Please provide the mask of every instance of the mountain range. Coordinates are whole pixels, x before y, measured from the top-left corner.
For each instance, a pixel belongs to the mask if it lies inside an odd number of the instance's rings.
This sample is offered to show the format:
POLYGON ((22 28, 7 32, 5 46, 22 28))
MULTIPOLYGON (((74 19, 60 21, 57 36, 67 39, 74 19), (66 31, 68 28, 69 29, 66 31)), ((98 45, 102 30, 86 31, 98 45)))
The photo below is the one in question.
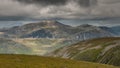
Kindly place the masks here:
POLYGON ((110 37, 119 36, 120 34, 120 30, 119 32, 120 26, 112 27, 99 26, 95 26, 87 24, 79 25, 81 26, 74 27, 67 25, 65 25, 57 21, 51 20, 45 20, 47 21, 37 22, 39 23, 34 23, 26 24, 22 26, 17 26, 7 29, 1 29, 0 31, 3 32, 4 32, 4 33, 3 37, 10 38, 63 38, 67 39, 76 40, 80 41, 90 39, 102 37, 110 37))

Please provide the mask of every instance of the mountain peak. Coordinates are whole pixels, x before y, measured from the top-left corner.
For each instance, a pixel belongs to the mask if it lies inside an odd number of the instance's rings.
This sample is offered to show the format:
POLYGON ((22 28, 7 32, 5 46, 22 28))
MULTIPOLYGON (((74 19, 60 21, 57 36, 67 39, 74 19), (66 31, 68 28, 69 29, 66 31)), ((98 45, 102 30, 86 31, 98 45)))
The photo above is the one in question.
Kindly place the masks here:
POLYGON ((56 23, 58 21, 54 20, 44 20, 41 22, 52 23, 56 23))
POLYGON ((71 27, 69 25, 65 25, 65 24, 58 22, 60 21, 52 20, 45 20, 40 23, 42 23, 46 26, 53 27, 71 27))
POLYGON ((97 30, 102 30, 98 27, 93 25, 87 24, 83 24, 79 26, 76 27, 84 31, 97 30))
POLYGON ((79 26, 77 27, 92 27, 94 25, 87 24, 83 24, 79 26))
POLYGON ((45 24, 48 26, 53 26, 54 24, 54 26, 58 24, 59 23, 60 24, 58 21, 54 20, 45 20, 41 22, 45 24))
POLYGON ((32 28, 30 27, 34 28, 38 28, 42 27, 49 28, 54 28, 62 26, 66 26, 65 25, 55 20, 45 20, 35 23, 30 23, 23 26, 25 27, 27 27, 32 28))

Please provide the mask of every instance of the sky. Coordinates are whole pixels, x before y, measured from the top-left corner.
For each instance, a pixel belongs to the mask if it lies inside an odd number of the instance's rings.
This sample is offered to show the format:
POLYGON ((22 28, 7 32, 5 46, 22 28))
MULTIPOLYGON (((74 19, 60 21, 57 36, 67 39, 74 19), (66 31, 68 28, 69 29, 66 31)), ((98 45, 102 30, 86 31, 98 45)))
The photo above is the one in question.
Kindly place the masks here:
POLYGON ((61 20, 66 23, 66 20, 68 20, 67 23, 69 22, 72 22, 73 25, 77 25, 75 24, 73 24, 73 22, 78 24, 81 23, 85 23, 85 21, 86 20, 91 23, 92 22, 88 20, 93 20, 95 21, 91 24, 98 24, 105 25, 103 24, 110 25, 116 25, 120 23, 120 0, 0 0, 0 21, 20 21, 18 20, 22 21, 27 20, 27 21, 32 20, 51 19, 54 19, 61 20), (78 22, 82 20, 84 20, 84 21, 80 22, 78 22), (97 23, 96 20, 99 20, 97 23))

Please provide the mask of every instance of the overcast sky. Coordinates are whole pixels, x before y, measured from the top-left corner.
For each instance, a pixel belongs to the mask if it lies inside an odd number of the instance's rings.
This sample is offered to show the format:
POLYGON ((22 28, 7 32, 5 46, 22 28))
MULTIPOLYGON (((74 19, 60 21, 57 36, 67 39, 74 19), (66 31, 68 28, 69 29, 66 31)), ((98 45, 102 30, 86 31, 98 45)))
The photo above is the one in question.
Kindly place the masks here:
POLYGON ((4 21, 9 20, 28 20, 45 19, 73 19, 71 20, 80 19, 100 19, 98 20, 110 19, 110 25, 114 23, 113 22, 116 24, 119 24, 119 19, 115 20, 115 18, 120 18, 120 0, 0 0, 0 20, 4 21), (114 20, 113 19, 111 23, 111 21, 112 17, 114 20))
POLYGON ((4 18, 8 19, 12 18, 13 20, 16 19, 33 19, 50 18, 55 18, 76 19, 87 19, 96 18, 113 17, 120 17, 120 0, 0 0, 0 19, 6 19, 4 18))

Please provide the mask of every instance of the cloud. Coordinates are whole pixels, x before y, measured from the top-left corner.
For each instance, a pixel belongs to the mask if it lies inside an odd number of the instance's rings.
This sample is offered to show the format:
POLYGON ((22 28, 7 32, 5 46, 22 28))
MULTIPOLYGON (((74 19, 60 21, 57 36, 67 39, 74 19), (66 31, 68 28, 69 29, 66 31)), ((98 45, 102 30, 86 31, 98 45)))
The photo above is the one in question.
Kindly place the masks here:
POLYGON ((32 19, 39 19, 50 18, 54 18, 71 19, 87 19, 96 18, 113 17, 119 17, 120 15, 120 6, 119 8, 120 4, 120 0, 18 0, 20 1, 16 0, 0 0, 0 19, 6 20, 13 19, 11 20, 17 19, 17 20, 21 19, 19 20, 32 19))
POLYGON ((18 1, 23 3, 30 4, 34 3, 37 4, 41 4, 45 6, 48 5, 62 5, 66 4, 67 0, 18 0, 18 1))
POLYGON ((0 17, 4 17, 7 16, 5 17, 14 16, 12 17, 16 16, 23 17, 34 15, 32 16, 37 15, 37 13, 33 11, 38 9, 38 8, 34 6, 36 5, 25 5, 13 0, 0 0, 0 17))
POLYGON ((119 14, 120 10, 120 6, 119 8, 120 4, 120 0, 98 0, 98 6, 96 8, 92 9, 91 14, 93 15, 105 17, 120 17, 120 12, 119 14))

